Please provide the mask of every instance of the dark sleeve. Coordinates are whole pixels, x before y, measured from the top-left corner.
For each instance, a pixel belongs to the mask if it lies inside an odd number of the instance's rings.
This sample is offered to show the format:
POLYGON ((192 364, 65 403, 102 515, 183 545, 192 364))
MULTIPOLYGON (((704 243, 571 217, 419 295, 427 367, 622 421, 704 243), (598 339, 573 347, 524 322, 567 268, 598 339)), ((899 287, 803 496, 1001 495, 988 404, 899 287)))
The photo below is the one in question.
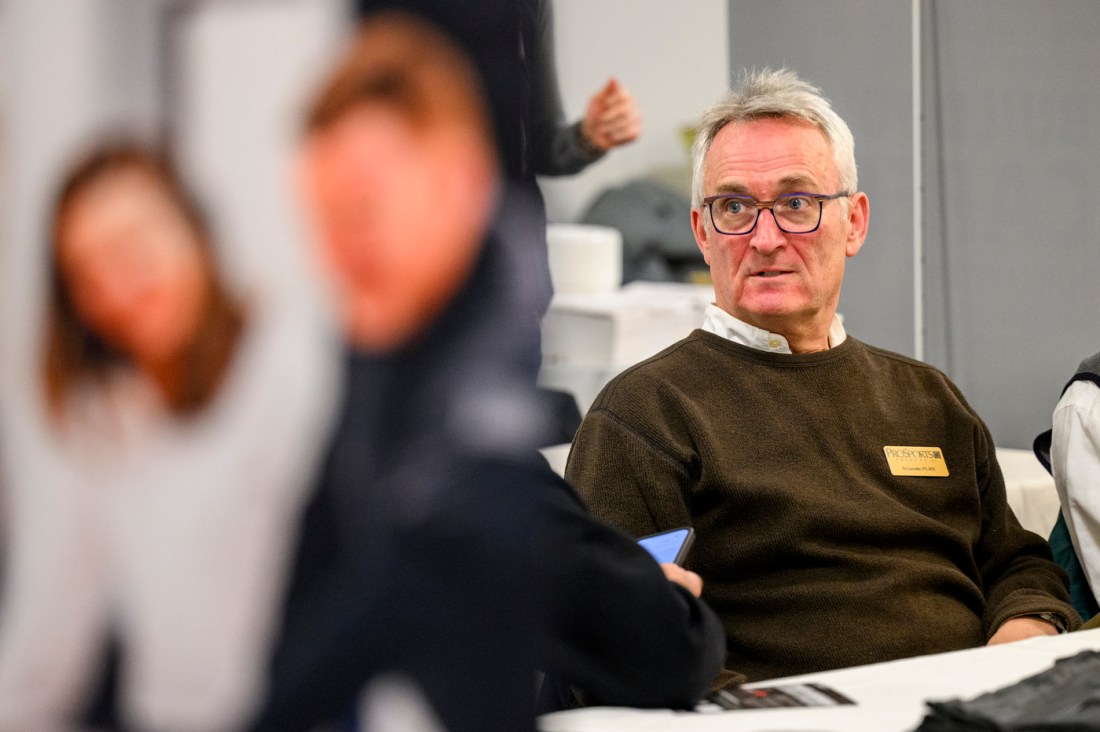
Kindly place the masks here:
POLYGON ((254 732, 287 732, 310 729, 352 708, 360 688, 375 670, 373 656, 364 650, 375 648, 380 594, 371 591, 379 578, 365 575, 383 568, 384 563, 374 563, 352 582, 341 565, 349 522, 329 481, 321 480, 304 511, 298 531, 298 541, 282 607, 281 626, 272 640, 265 697, 248 729, 254 732))
POLYGON ((566 469, 566 478, 596 517, 636 537, 693 524, 688 498, 693 480, 691 462, 653 436, 641 433, 614 412, 597 404, 584 419, 574 439, 566 469))
POLYGON ((406 465, 389 479, 360 470, 323 481, 305 514, 280 632, 270 660, 266 699, 249 729, 259 732, 305 730, 336 721, 354 709, 363 687, 380 672, 412 679, 445 729, 455 732, 482 732, 486 730, 533 730, 533 692, 535 620, 530 551, 539 504, 525 474, 518 475, 502 462, 445 459, 446 476, 437 472, 435 464, 406 465))
POLYGON ((622 706, 688 708, 698 701, 709 689, 725 658, 725 635, 716 615, 700 600, 665 578, 658 564, 628 536, 592 518, 571 488, 546 468, 543 481, 544 517, 535 539, 537 572, 550 627, 542 653, 544 671, 575 686, 593 703, 622 706))
POLYGON ((983 519, 977 554, 985 592, 986 606, 983 621, 987 637, 991 637, 1004 622, 1016 616, 1050 613, 1060 618, 1069 630, 1076 629, 1082 621, 1070 604, 1066 574, 1053 562, 1049 546, 1045 539, 1023 528, 1008 505, 1003 475, 997 462, 992 439, 987 427, 980 422, 976 436, 976 458, 979 472, 977 477, 982 498, 983 519))
POLYGON ((602 157, 604 152, 583 144, 580 137, 579 122, 571 124, 566 121, 561 101, 557 77, 554 48, 553 11, 550 0, 534 0, 535 22, 534 35, 528 47, 531 90, 531 105, 529 118, 527 150, 529 168, 536 174, 551 176, 575 174, 602 157))

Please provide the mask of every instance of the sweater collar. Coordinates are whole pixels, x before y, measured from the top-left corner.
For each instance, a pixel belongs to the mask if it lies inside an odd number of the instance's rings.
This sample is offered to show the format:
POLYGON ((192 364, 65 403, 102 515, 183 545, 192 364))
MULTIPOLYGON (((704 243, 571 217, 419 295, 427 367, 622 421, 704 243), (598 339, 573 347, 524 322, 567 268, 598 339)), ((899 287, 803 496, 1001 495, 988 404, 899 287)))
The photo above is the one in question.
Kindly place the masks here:
MULTIPOLYGON (((701 329, 741 345, 767 352, 789 354, 793 353, 785 336, 756 327, 738 319, 712 303, 706 308, 701 329)), ((835 315, 829 331, 829 348, 835 348, 845 341, 847 335, 839 316, 835 315)))

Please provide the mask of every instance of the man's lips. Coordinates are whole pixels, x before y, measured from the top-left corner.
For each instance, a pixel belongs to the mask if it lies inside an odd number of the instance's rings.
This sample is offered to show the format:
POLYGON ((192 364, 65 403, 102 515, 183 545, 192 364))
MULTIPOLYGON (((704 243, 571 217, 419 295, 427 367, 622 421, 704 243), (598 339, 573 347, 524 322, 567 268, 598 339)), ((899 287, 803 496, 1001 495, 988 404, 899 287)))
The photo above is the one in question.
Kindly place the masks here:
POLYGON ((774 278, 793 273, 788 270, 759 270, 750 273, 750 277, 767 278, 774 278))

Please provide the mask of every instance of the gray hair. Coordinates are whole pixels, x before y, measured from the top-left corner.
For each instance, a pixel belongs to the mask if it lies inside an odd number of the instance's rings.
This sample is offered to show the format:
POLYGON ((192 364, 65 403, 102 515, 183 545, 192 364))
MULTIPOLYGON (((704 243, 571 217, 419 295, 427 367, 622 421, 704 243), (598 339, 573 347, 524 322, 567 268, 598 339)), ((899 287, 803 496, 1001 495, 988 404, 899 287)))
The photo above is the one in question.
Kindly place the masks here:
POLYGON ((818 128, 831 144, 842 190, 851 194, 857 191, 857 173, 854 150, 854 139, 850 130, 818 88, 800 79, 793 71, 786 69, 775 70, 767 68, 759 71, 743 72, 736 87, 715 104, 704 111, 700 118, 692 150, 693 177, 692 194, 692 207, 701 206, 703 197, 703 171, 704 161, 717 134, 725 126, 734 122, 748 122, 763 118, 787 118, 804 121, 818 128))

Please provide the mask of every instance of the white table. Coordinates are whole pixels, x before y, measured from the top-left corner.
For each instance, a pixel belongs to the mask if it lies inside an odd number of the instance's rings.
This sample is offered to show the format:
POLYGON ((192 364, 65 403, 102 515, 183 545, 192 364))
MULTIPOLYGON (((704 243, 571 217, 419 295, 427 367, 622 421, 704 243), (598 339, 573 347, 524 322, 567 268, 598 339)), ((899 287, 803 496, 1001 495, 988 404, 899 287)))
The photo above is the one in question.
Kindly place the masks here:
POLYGON ((1047 538, 1054 525, 1060 506, 1053 478, 1039 462, 1032 450, 1024 450, 998 447, 996 453, 1005 481, 1008 501, 1021 524, 1025 528, 1047 538))
POLYGON ((543 448, 540 451, 547 461, 552 469, 560 476, 564 476, 566 466, 571 444, 567 443, 564 444, 551 446, 543 448))
POLYGON ((813 681, 832 687, 856 701, 854 706, 826 708, 776 709, 733 711, 711 714, 598 707, 544 715, 538 725, 543 732, 642 732, 718 731, 725 732, 901 732, 914 729, 925 716, 925 700, 967 699, 1017 682, 1050 667, 1056 660, 1084 650, 1100 650, 1100 629, 1063 635, 1030 639, 1022 642, 928 656, 764 682, 761 687, 796 681, 813 681))

